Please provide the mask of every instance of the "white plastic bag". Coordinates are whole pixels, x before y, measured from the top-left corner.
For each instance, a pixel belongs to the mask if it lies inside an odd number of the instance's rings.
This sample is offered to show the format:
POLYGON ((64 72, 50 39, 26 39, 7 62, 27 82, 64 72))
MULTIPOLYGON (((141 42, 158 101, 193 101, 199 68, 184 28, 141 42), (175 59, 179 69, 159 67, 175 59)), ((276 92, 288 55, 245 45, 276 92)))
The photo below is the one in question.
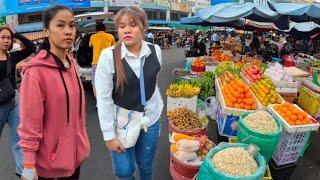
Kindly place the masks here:
POLYGON ((193 152, 197 151, 199 149, 200 143, 198 141, 183 139, 181 140, 180 140, 176 143, 178 151, 193 152))
POLYGON ((207 105, 206 111, 206 115, 210 117, 211 119, 215 119, 216 117, 217 112, 218 108, 218 102, 214 96, 210 96, 212 97, 208 97, 205 101, 206 107, 207 105))
POLYGON ((174 155, 177 159, 183 162, 187 162, 196 160, 197 158, 197 153, 195 152, 191 152, 177 151, 174 155))

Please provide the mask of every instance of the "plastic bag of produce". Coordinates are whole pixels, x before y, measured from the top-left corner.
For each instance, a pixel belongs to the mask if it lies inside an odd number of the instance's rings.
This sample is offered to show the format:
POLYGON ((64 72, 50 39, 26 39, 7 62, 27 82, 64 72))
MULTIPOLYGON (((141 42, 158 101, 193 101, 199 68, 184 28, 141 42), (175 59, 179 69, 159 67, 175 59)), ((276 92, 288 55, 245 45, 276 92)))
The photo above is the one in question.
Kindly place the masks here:
POLYGON ((258 165, 258 169, 252 175, 248 176, 230 176, 223 173, 219 170, 213 165, 212 160, 213 156, 218 152, 224 149, 232 147, 244 147, 246 150, 249 146, 250 145, 239 143, 220 143, 219 145, 214 148, 210 150, 205 160, 202 164, 199 171, 197 176, 197 180, 209 180, 207 179, 214 180, 258 180, 262 179, 265 173, 266 169, 266 162, 263 156, 258 153, 259 154, 256 154, 254 158, 258 165))
POLYGON ((198 99, 197 102, 197 110, 196 110, 198 115, 201 116, 205 116, 207 111, 207 106, 205 102, 200 99, 198 99))
POLYGON ((199 148, 200 143, 198 141, 183 139, 184 140, 180 140, 176 143, 178 151, 193 152, 197 151, 199 148))
POLYGON ((197 158, 197 153, 195 152, 190 152, 180 151, 176 151, 178 152, 174 153, 175 158, 177 158, 179 160, 183 162, 187 162, 196 160, 197 158))
POLYGON ((268 162, 276 149, 279 140, 281 136, 282 130, 282 126, 278 118, 273 118, 275 121, 277 126, 277 130, 270 133, 262 133, 251 129, 244 123, 244 119, 249 115, 254 113, 245 113, 240 116, 240 119, 238 125, 238 129, 237 141, 240 143, 253 144, 257 145, 260 149, 260 154, 265 157, 266 162, 268 162))
POLYGON ((206 107, 206 115, 210 117, 211 119, 215 119, 217 113, 218 107, 218 103, 215 97, 214 96, 210 96, 212 97, 208 97, 205 101, 206 107))

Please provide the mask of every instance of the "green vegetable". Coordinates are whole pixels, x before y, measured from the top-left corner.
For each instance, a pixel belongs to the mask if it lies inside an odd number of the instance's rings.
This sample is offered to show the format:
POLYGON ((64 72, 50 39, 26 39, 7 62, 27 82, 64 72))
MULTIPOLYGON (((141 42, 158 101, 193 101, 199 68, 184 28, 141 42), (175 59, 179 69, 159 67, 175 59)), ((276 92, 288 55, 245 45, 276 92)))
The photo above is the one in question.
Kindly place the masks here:
POLYGON ((180 84, 185 84, 185 83, 189 84, 193 86, 199 87, 201 89, 199 94, 198 95, 199 99, 204 100, 211 96, 214 96, 215 94, 214 87, 215 89, 215 74, 212 72, 205 72, 201 77, 189 80, 184 80, 177 82, 180 84))

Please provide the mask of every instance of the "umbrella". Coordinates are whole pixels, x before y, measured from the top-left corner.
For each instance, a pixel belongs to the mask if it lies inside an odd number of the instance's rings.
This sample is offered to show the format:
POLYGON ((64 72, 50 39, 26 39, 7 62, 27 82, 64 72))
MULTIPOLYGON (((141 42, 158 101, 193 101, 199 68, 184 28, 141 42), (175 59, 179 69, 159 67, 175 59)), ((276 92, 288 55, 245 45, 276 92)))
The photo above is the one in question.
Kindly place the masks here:
POLYGON ((320 23, 320 5, 316 4, 310 4, 312 5, 306 4, 286 3, 273 3, 268 1, 268 4, 271 9, 277 12, 282 15, 286 15, 290 17, 290 20, 297 22, 307 22, 312 20, 318 23, 320 23))

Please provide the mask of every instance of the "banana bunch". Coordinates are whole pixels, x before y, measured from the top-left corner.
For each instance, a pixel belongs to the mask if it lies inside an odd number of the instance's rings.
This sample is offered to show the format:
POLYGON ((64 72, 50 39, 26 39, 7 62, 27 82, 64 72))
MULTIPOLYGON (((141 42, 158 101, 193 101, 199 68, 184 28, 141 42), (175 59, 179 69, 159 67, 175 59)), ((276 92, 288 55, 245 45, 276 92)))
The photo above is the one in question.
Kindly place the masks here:
POLYGON ((198 87, 194 87, 189 84, 171 84, 167 90, 166 93, 167 96, 172 97, 183 97, 188 98, 199 94, 200 92, 200 88, 198 87))

